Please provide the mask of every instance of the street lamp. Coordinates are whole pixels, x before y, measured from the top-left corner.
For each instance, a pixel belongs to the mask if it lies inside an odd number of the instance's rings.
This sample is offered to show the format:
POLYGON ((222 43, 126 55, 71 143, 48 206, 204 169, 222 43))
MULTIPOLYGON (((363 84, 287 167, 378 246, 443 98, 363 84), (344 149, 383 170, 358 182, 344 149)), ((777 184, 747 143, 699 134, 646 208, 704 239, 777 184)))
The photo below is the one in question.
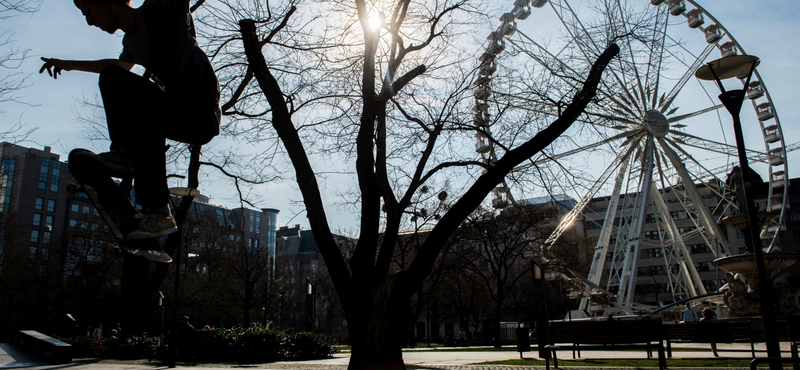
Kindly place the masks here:
POLYGON ((315 324, 315 287, 312 281, 307 276, 306 281, 306 330, 313 333, 315 324))
MULTIPOLYGON (((747 237, 745 241, 746 250, 753 253, 758 275, 759 298, 764 329, 768 357, 780 359, 780 349, 777 337, 776 323, 770 284, 766 272, 761 244, 757 232, 759 228, 757 212, 750 187, 750 170, 746 154, 740 118, 740 112, 746 93, 745 89, 726 90, 720 80, 735 78, 745 79, 744 86, 748 86, 755 68, 760 63, 759 58, 751 55, 733 55, 712 61, 698 69, 695 75, 700 80, 715 81, 722 93, 718 97, 732 116, 743 185, 744 202, 740 201, 740 207, 744 203, 748 217, 748 227, 745 232, 747 237)), ((777 370, 783 368, 779 362, 770 363, 770 370, 777 370)))
POLYGON ((549 351, 544 348, 549 344, 549 335, 547 308, 545 277, 545 272, 543 267, 533 258, 529 258, 531 265, 532 278, 533 282, 534 297, 541 297, 541 299, 537 299, 536 310, 536 322, 537 344, 539 357, 545 359, 550 359, 549 351))

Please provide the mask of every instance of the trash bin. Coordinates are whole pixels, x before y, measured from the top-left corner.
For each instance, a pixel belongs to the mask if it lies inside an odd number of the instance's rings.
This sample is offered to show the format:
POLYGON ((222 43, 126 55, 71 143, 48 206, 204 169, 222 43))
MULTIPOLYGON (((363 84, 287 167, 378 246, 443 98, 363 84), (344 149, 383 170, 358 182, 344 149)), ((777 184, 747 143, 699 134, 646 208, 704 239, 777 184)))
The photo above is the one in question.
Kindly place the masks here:
POLYGON ((519 327, 515 329, 516 333, 516 342, 517 352, 520 352, 520 358, 522 358, 522 352, 530 352, 531 350, 529 339, 529 329, 526 327, 519 327))

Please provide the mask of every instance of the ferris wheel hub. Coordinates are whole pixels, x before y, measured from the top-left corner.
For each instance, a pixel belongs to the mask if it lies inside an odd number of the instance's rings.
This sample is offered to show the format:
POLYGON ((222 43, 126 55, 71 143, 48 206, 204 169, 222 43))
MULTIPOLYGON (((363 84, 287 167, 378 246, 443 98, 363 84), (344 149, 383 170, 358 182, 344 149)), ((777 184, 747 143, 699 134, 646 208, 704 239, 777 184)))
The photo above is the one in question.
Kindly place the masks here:
POLYGON ((658 110, 649 110, 645 115, 644 120, 644 125, 648 132, 657 137, 665 137, 669 130, 670 126, 668 121, 666 117, 663 113, 658 110))

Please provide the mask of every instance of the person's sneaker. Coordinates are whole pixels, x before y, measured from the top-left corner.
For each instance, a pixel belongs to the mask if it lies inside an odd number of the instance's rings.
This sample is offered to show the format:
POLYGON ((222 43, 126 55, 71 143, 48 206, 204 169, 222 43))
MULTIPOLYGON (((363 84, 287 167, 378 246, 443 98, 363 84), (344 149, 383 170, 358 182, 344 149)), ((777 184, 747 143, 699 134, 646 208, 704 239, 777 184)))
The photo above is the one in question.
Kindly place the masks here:
POLYGON ((168 207, 166 207, 166 213, 163 209, 139 215, 136 216, 142 219, 141 220, 136 230, 135 230, 128 234, 127 239, 131 240, 138 239, 144 239, 161 237, 175 232, 178 230, 176 222, 170 213, 168 207))
POLYGON ((112 151, 97 154, 98 160, 105 166, 113 170, 132 175, 134 171, 134 162, 132 156, 127 152, 120 150, 110 150, 112 151))

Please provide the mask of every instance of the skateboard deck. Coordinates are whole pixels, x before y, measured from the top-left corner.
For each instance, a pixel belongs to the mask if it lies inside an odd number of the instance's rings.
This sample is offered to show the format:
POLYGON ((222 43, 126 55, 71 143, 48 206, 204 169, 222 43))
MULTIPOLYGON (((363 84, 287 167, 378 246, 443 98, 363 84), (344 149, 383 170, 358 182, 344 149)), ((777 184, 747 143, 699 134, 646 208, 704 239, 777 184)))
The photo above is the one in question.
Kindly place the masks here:
POLYGON ((170 263, 173 259, 164 251, 159 238, 135 240, 128 240, 126 236, 138 226, 140 214, 121 187, 109 178, 114 175, 109 173, 108 169, 100 162, 95 160, 95 154, 87 150, 76 149, 70 154, 71 162, 77 162, 81 166, 91 168, 82 168, 88 173, 106 175, 106 178, 92 176, 91 184, 85 179, 78 178, 78 182, 83 181, 80 188, 74 184, 68 184, 68 191, 73 193, 81 190, 86 193, 88 197, 111 232, 117 244, 109 247, 106 252, 110 256, 114 256, 118 251, 159 263, 170 263))

